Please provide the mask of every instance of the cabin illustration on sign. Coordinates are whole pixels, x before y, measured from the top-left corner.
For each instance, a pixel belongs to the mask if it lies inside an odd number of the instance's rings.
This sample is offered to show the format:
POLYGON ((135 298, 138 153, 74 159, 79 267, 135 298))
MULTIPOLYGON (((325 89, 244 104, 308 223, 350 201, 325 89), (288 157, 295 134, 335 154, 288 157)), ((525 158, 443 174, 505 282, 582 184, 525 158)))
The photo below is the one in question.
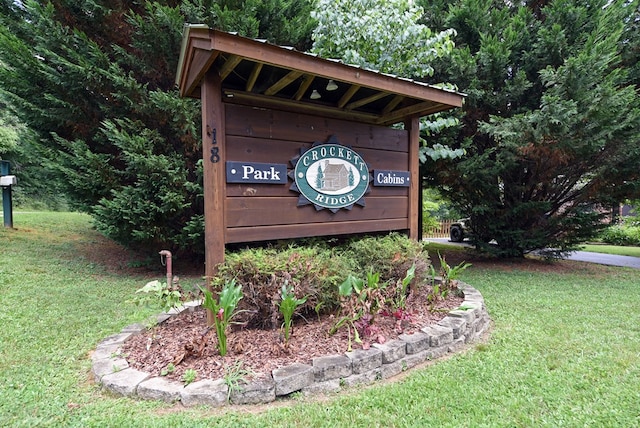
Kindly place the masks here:
POLYGON ((338 191, 347 187, 350 185, 349 180, 349 176, 351 173, 347 169, 343 163, 333 164, 326 160, 325 163, 324 176, 322 182, 322 186, 320 190, 334 191, 338 191))

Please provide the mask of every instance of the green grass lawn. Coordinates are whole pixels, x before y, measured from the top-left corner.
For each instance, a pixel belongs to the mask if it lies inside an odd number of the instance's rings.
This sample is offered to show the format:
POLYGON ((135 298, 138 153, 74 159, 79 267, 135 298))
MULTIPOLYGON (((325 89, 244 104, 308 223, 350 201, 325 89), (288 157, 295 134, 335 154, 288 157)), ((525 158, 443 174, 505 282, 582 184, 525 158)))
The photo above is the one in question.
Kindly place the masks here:
POLYGON ((640 257, 640 247, 628 246, 619 246, 599 244, 587 244, 582 246, 582 250, 584 251, 600 253, 640 257))
POLYGON ((15 230, 0 229, 0 426, 123 427, 240 427, 515 427, 640 427, 640 324, 636 321, 640 310, 640 271, 565 261, 550 265, 537 261, 501 263, 469 260, 475 265, 463 272, 463 279, 482 291, 495 326, 488 340, 463 353, 408 373, 402 380, 361 388, 321 399, 292 398, 269 406, 216 409, 183 407, 106 395, 91 381, 89 353, 101 339, 154 313, 127 303, 134 291, 151 278, 110 271, 89 255, 91 249, 104 241, 91 227, 88 216, 66 213, 14 214, 15 230))

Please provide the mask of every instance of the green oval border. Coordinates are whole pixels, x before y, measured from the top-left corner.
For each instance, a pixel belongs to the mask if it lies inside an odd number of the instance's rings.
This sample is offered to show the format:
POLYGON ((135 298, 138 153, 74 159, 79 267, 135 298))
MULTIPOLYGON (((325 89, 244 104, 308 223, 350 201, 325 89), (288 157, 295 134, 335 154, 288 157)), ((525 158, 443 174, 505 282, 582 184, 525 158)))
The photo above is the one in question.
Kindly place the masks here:
POLYGON ((294 180, 299 192, 308 200, 313 204, 324 208, 333 209, 347 208, 358 202, 366 193, 369 187, 369 168, 362 156, 352 149, 348 147, 338 144, 320 144, 312 147, 303 153, 298 160, 294 169, 294 180), (334 195, 325 193, 318 191, 311 186, 306 179, 308 169, 311 165, 320 160, 330 160, 337 159, 345 162, 353 166, 359 173, 359 182, 353 190, 342 195, 334 195), (304 165, 303 159, 309 155, 313 155, 314 151, 320 155, 311 158, 312 162, 308 166, 304 165), (331 152, 344 153, 344 157, 340 157, 335 155, 321 156, 324 149, 328 155, 331 152))

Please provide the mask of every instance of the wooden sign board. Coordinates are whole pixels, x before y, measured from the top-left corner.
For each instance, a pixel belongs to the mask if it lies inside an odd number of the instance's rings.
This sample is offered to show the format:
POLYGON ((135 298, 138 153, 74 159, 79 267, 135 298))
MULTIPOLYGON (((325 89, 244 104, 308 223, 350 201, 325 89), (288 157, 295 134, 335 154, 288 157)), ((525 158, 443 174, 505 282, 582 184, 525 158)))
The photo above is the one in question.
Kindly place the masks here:
MULTIPOLYGON (((200 98, 202 107, 203 175, 205 228, 205 275, 209 289, 218 264, 224 261, 225 244, 291 238, 403 230, 410 238, 418 239, 419 197, 419 118, 461 106, 464 95, 407 79, 402 79, 217 30, 196 24, 185 26, 176 79, 181 96, 200 98), (296 169, 297 162, 310 150, 323 144, 326 152, 320 148, 305 161, 310 164, 296 169), (396 123, 404 123, 404 129, 389 128, 396 123)), ((212 322, 213 314, 208 313, 208 323, 212 322)))
MULTIPOLYGON (((264 110, 238 105, 224 104, 226 121, 225 128, 226 152, 221 154, 227 160, 224 210, 225 226, 225 242, 240 242, 411 229, 409 175, 411 168, 417 173, 417 161, 411 161, 408 131, 274 110, 264 110), (360 204, 354 204, 348 209, 333 209, 322 205, 323 200, 304 203, 292 177, 298 160, 311 166, 315 161, 321 168, 322 154, 313 150, 314 144, 330 142, 346 147, 341 157, 358 158, 353 168, 366 164, 366 179, 373 181, 376 170, 379 176, 395 177, 395 183, 385 183, 383 178, 377 185, 369 187, 360 204), (289 179, 285 182, 276 182, 262 178, 275 176, 276 165, 286 165, 289 179), (257 171, 263 171, 258 180, 236 180, 257 171), (230 165, 237 173, 230 175, 230 165), (406 185, 397 184, 402 179, 406 185)), ((338 146, 334 155, 339 158, 338 146)), ((362 171, 357 171, 357 176, 362 177, 362 171)))

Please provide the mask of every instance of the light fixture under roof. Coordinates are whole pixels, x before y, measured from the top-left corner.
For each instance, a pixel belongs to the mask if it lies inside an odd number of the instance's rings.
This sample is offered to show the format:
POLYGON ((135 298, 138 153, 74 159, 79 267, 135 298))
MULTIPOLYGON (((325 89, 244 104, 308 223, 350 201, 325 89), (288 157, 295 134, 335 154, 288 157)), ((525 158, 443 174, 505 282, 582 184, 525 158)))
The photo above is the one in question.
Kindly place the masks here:
POLYGON ((321 97, 320 93, 315 89, 311 92, 310 99, 315 100, 320 99, 321 97))
POLYGON ((338 89, 338 86, 333 79, 330 79, 327 84, 326 89, 328 91, 333 91, 338 89))

